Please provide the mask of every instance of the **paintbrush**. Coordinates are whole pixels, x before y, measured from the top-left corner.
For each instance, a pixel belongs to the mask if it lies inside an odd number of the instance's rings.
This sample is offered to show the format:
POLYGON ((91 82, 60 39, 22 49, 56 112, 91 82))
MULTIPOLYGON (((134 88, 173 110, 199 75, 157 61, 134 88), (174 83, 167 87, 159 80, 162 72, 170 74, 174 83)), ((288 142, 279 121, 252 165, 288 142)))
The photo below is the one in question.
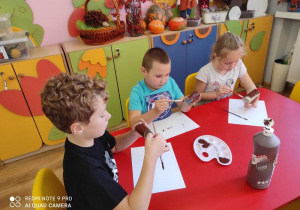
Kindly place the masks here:
MULTIPOLYGON (((169 102, 183 102, 185 100, 166 100, 169 102)), ((157 100, 150 100, 150 102, 155 102, 157 100)))
MULTIPOLYGON (((162 156, 160 156, 161 166, 162 164, 162 168, 164 171, 164 162, 163 164, 162 156)), ((155 127, 154 122, 152 122, 154 131, 154 137, 156 135, 156 131, 155 127)))
POLYGON ((231 92, 237 95, 242 98, 244 97, 240 94, 236 92, 231 90, 231 92))
POLYGON ((231 114, 241 118, 245 120, 249 120, 248 119, 241 116, 237 114, 231 112, 227 110, 224 109, 222 110, 231 114))

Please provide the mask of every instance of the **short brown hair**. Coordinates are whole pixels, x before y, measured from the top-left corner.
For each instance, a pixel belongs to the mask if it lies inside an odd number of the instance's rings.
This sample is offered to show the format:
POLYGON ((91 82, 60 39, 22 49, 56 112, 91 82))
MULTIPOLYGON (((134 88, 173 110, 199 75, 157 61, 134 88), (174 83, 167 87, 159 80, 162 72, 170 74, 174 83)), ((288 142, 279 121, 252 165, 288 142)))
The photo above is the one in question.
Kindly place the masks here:
POLYGON ((145 54, 143 60, 142 65, 146 70, 148 73, 152 67, 154 61, 156 61, 163 64, 167 64, 170 63, 170 59, 168 55, 163 49, 155 47, 148 50, 145 54))
POLYGON ((228 53, 228 52, 238 50, 240 49, 242 53, 242 55, 246 55, 245 54, 244 44, 240 37, 236 35, 229 32, 226 32, 226 33, 218 37, 212 49, 211 60, 214 60, 214 53, 218 56, 216 57, 220 57, 224 58, 228 53))
POLYGON ((91 78, 85 75, 79 74, 69 75, 65 73, 60 73, 59 75, 53 76, 48 80, 40 94, 41 97, 42 109, 45 114, 54 125, 60 130, 66 133, 71 134, 70 126, 76 122, 80 122, 88 124, 91 116, 95 110, 95 106, 97 102, 97 96, 102 97, 103 101, 106 102, 109 96, 106 87, 107 82, 103 79, 91 78))

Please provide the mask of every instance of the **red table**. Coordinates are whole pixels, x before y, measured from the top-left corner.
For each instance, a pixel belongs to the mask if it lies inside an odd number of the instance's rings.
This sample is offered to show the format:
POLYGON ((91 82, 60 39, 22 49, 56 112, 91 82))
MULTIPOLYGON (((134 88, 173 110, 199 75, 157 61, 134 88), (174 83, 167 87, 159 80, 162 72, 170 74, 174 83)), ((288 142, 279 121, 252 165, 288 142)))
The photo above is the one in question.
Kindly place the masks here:
MULTIPOLYGON (((278 94, 264 88, 260 88, 261 95, 259 100, 264 100, 266 105, 268 116, 274 119, 274 127, 275 133, 281 141, 278 160, 270 186, 264 190, 258 190, 249 186, 246 181, 246 176, 249 162, 251 158, 253 150, 252 136, 256 133, 262 131, 263 127, 228 124, 228 113, 224 112, 223 109, 228 109, 229 103, 229 98, 224 99, 191 109, 186 115, 196 122, 200 127, 196 129, 172 138, 167 141, 172 144, 186 187, 182 189, 153 194, 151 200, 149 208, 154 210, 165 209, 273 209, 282 205, 300 196, 300 104, 278 94), (203 162, 196 155, 193 149, 193 143, 197 137, 203 135, 212 135, 224 140, 231 150, 233 159, 231 165, 225 166, 220 165, 215 158, 209 162, 203 162)), ((116 160, 119 172, 119 182, 129 194, 133 189, 133 180, 130 148, 126 150, 114 155, 116 160)), ((144 146, 144 141, 141 137, 130 147, 144 146)), ((115 135, 128 131, 128 129, 124 129, 113 133, 115 135)), ((230 98, 238 98, 236 95, 230 98)))

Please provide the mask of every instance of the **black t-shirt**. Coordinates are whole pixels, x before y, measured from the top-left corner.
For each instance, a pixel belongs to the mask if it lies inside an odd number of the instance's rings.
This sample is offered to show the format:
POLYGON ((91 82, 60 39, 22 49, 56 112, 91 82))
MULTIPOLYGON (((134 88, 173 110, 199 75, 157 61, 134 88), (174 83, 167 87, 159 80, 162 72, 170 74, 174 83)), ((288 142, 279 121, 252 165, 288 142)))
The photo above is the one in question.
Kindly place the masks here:
POLYGON ((115 145, 115 138, 105 130, 104 136, 94 139, 94 146, 85 148, 71 143, 67 138, 65 144, 65 151, 63 163, 63 174, 64 182, 68 196, 71 198, 69 202, 72 209, 76 210, 109 209, 115 208, 127 195, 126 191, 122 188, 118 182, 118 173, 116 164, 112 154, 111 150, 115 145))

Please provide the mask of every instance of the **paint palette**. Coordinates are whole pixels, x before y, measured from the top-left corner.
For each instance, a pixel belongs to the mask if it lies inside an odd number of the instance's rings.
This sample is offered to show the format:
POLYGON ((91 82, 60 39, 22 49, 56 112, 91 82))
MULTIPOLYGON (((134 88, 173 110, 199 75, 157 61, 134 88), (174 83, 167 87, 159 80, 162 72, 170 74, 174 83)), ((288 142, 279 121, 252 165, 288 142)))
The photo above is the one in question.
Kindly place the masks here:
POLYGON ((230 149, 226 143, 220 139, 214 136, 210 135, 205 135, 198 137, 194 142, 193 147, 196 154, 202 161, 207 162, 215 158, 216 158, 220 165, 230 165, 232 161, 232 154, 230 149))

